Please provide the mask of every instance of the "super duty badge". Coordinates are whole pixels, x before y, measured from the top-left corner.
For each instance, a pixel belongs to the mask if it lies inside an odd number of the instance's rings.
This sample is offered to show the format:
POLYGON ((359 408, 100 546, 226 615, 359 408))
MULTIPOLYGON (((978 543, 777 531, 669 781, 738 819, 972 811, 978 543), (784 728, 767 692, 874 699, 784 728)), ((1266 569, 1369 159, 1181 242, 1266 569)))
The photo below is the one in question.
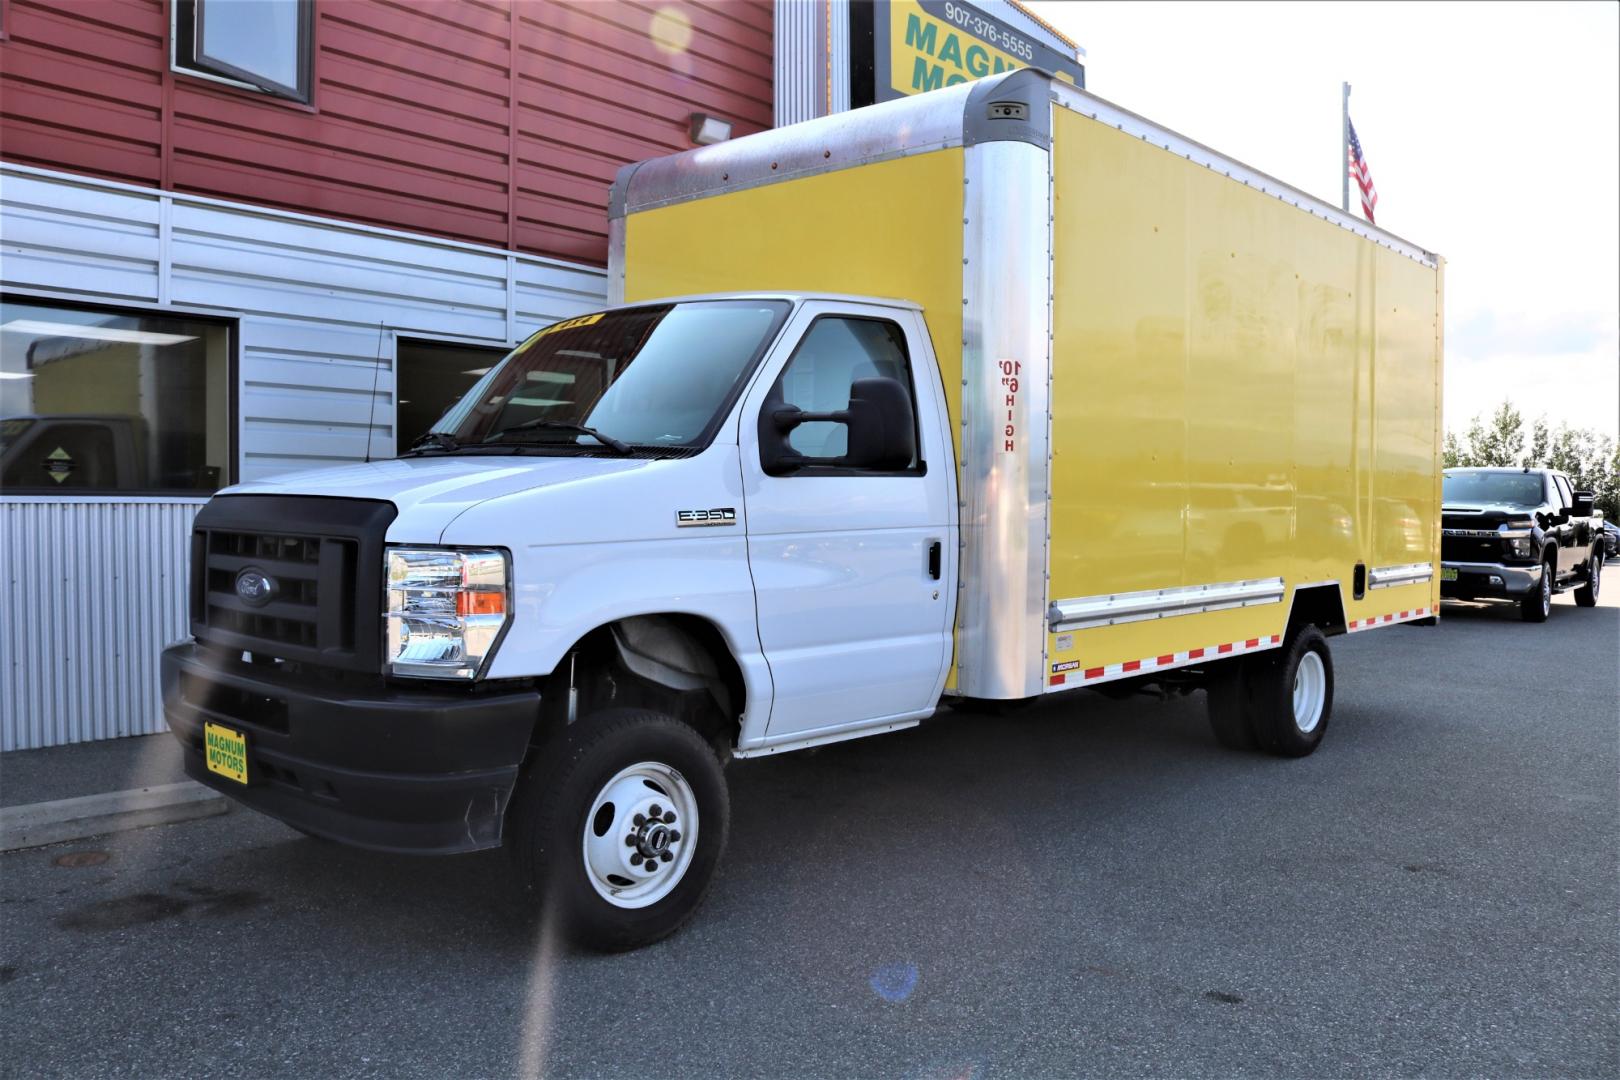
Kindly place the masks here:
POLYGON ((728 526, 736 524, 736 512, 734 507, 685 510, 676 511, 677 523, 678 527, 710 526, 728 526))

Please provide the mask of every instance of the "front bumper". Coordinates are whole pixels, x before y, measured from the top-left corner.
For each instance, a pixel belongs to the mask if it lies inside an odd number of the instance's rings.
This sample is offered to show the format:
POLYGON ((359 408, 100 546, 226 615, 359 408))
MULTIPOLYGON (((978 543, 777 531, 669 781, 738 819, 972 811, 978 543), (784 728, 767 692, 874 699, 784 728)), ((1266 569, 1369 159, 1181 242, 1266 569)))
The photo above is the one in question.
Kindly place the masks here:
POLYGON ((474 693, 375 685, 362 689, 306 684, 274 669, 225 664, 189 641, 164 650, 161 663, 165 718, 184 750, 186 774, 254 809, 313 834, 372 850, 445 855, 499 846, 506 807, 539 712, 539 692, 532 690, 474 693), (248 782, 245 786, 206 770, 203 752, 203 727, 210 720, 246 736, 248 782))
POLYGON ((1441 597, 1471 599, 1481 597, 1520 598, 1540 587, 1543 570, 1543 564, 1508 565, 1495 563, 1442 561, 1441 597), (1447 570, 1456 570, 1456 580, 1445 580, 1447 570))

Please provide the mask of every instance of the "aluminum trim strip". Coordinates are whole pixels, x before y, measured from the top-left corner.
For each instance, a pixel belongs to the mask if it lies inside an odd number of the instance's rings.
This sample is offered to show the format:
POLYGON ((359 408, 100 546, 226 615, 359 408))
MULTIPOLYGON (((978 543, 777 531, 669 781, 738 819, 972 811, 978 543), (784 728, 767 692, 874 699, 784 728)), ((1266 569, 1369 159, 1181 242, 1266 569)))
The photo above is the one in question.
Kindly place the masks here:
MULTIPOLYGON (((1050 210, 1050 152, 1024 141, 991 141, 964 148, 964 256, 959 477, 961 542, 957 691, 967 696, 1000 700, 1033 697, 1042 692, 1047 592, 1048 430, 1051 359, 1049 334, 1050 210)), ((935 342, 942 352, 956 347, 956 342, 935 342)))
POLYGON ((1387 567, 1373 568, 1369 573, 1369 586, 1374 589, 1429 581, 1433 575, 1433 566, 1429 563, 1414 563, 1387 567))
POLYGON ((1106 595, 1054 601, 1047 612, 1050 630, 1057 631, 1165 618, 1231 608, 1258 606, 1281 603, 1285 592, 1284 580, 1273 578, 1106 595))
POLYGON ((1431 268, 1437 268, 1439 256, 1385 230, 1372 225, 1299 189, 1222 154, 1100 97, 1053 78, 1051 85, 1054 99, 1060 107, 1070 109, 1178 155, 1305 211, 1431 268))

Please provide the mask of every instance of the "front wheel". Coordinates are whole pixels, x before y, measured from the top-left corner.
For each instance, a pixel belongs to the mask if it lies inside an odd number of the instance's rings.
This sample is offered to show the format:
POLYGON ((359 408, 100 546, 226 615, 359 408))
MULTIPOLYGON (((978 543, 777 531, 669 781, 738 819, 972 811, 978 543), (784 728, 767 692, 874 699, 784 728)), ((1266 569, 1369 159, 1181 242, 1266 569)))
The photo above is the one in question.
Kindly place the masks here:
POLYGON ((1588 580, 1574 591, 1575 602, 1578 606, 1590 608, 1596 605, 1599 595, 1603 562, 1603 557, 1599 551, 1595 550, 1591 553, 1588 563, 1588 580))
POLYGON ((1534 623, 1543 623, 1548 619, 1551 610, 1554 567, 1552 563, 1544 563, 1539 584, 1524 597, 1520 605, 1520 613, 1523 621, 1534 623))
POLYGON ((662 714, 645 710, 611 709, 581 718, 551 745, 525 776, 510 813, 512 852, 522 886, 540 900, 541 914, 577 943, 608 952, 645 946, 674 932, 694 914, 709 890, 729 833, 729 800, 723 769, 712 748, 694 728, 662 714))

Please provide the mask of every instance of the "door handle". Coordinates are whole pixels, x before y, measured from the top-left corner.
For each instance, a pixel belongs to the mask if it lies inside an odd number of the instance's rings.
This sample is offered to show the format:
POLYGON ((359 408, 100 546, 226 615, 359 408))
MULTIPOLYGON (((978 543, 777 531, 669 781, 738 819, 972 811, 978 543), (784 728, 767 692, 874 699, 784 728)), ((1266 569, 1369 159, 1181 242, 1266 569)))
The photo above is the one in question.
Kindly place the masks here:
POLYGON ((942 568, 942 542, 934 539, 930 544, 928 552, 928 567, 931 578, 936 581, 940 579, 942 568))

